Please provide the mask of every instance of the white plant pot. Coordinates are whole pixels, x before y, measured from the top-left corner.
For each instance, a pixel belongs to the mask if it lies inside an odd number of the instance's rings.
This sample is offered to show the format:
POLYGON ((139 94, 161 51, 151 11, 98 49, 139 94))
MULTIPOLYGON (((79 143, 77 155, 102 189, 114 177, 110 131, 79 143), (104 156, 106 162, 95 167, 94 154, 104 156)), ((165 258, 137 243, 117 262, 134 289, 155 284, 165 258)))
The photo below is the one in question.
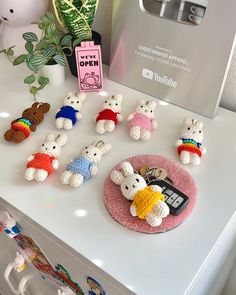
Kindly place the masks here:
POLYGON ((49 85, 54 85, 52 86, 63 84, 65 80, 65 66, 59 65, 60 64, 55 64, 53 65, 45 65, 42 69, 42 75, 49 78, 49 85))

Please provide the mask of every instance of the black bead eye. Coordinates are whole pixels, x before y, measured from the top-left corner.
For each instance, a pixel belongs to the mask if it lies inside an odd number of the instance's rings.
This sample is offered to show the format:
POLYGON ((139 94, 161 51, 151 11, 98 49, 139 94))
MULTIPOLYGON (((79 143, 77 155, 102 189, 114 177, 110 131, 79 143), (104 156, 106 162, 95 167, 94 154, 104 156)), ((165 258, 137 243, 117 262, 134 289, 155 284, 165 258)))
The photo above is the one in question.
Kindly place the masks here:
POLYGON ((128 190, 128 186, 125 186, 126 190, 128 190))
POLYGON ((96 154, 98 153, 94 153, 94 156, 98 155, 96 154))
POLYGON ((42 144, 42 146, 43 148, 45 144, 42 144))
POLYGON ((53 149, 56 149, 56 146, 53 146, 53 149))
POLYGON ((85 149, 88 149, 88 147, 85 147, 85 149))
POLYGON ((107 103, 107 101, 104 102, 107 103))
POLYGON ((76 102, 79 103, 79 101, 76 102))
POLYGON ((141 105, 141 108, 143 108, 143 105, 141 105))
POLYGON ((150 112, 152 113, 154 111, 151 110, 150 112))
POLYGON ((199 134, 200 133, 203 131, 199 130, 199 134))
POLYGON ((12 9, 10 9, 10 13, 14 13, 14 10, 12 9))
POLYGON ((186 129, 191 130, 191 128, 189 127, 186 129))
POLYGON ((117 106, 118 106, 118 103, 114 104, 117 106))
POLYGON ((71 97, 66 98, 69 100, 70 98, 71 97))
POLYGON ((137 182, 139 182, 139 179, 136 179, 137 182))

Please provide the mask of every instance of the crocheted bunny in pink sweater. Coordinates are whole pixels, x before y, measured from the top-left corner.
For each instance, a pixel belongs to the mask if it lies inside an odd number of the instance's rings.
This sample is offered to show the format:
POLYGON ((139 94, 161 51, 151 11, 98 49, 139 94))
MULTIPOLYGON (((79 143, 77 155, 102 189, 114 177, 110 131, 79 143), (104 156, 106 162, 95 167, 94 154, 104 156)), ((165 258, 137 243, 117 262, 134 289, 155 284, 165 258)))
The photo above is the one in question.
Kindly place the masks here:
POLYGON ((132 120, 131 120, 129 124, 129 128, 131 128, 135 126, 140 126, 138 127, 146 129, 150 131, 153 129, 152 123, 152 119, 145 115, 140 113, 134 112, 135 113, 130 114, 134 116, 132 120))
POLYGON ((157 123, 155 119, 154 118, 154 113, 156 106, 156 102, 154 101, 144 100, 140 100, 136 108, 136 111, 130 114, 128 118, 130 131, 130 135, 132 139, 137 140, 141 139, 141 140, 145 141, 151 138, 151 131, 157 128, 157 123))

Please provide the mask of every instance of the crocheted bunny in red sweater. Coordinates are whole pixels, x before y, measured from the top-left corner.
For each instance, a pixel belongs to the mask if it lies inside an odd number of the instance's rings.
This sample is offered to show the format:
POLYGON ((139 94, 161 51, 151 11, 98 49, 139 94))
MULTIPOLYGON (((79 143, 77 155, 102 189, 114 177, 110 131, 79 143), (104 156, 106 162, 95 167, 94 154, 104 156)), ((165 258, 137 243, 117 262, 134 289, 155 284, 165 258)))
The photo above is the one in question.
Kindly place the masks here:
POLYGON ((123 118, 121 114, 120 115, 121 109, 122 97, 119 93, 118 95, 114 95, 107 98, 105 101, 102 112, 101 110, 96 117, 96 132, 100 134, 103 134, 107 132, 112 132, 115 128, 115 127, 118 123, 119 122, 123 120, 123 118))
POLYGON ((58 159, 61 153, 61 148, 67 141, 67 136, 64 134, 57 135, 49 134, 46 139, 41 146, 38 153, 36 153, 29 157, 26 167, 25 175, 25 179, 29 181, 35 180, 39 182, 45 181, 47 177, 52 174, 54 170, 58 169, 59 165, 58 159))

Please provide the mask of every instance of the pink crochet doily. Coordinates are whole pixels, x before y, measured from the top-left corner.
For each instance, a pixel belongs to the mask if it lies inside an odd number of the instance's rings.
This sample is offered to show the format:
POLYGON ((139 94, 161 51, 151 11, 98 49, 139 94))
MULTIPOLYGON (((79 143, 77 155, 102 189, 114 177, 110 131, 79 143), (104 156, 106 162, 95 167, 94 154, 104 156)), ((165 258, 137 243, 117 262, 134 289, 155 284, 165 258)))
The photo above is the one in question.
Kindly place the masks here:
MULTIPOLYGON (((157 227, 152 227, 145 221, 131 215, 129 210, 131 202, 124 198, 118 185, 114 184, 110 179, 110 172, 105 181, 104 188, 104 203, 110 215, 118 222, 124 226, 132 230, 149 234, 165 232, 174 228, 183 222, 191 213, 196 203, 196 191, 197 193, 196 185, 191 175, 179 164, 164 157, 155 155, 140 155, 124 160, 131 163, 135 170, 139 170, 143 166, 147 165, 148 166, 164 168, 168 172, 168 177, 172 180, 175 187, 186 194, 189 198, 189 203, 182 213, 178 216, 170 215, 163 219, 163 221, 161 225, 157 227)), ((120 163, 111 170, 115 168, 119 169, 120 163)))

